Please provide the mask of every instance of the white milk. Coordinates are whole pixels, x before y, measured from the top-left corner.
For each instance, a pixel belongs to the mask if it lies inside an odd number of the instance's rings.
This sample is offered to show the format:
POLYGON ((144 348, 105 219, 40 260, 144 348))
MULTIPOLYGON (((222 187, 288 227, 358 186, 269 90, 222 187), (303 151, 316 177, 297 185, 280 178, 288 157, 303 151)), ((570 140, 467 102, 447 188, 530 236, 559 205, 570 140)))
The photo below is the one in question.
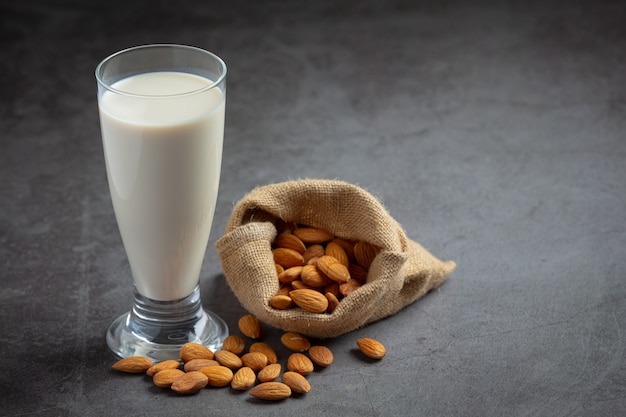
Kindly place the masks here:
POLYGON ((151 299, 166 301, 178 300, 189 295, 197 285, 211 227, 218 190, 222 153, 225 99, 218 87, 193 94, 179 94, 200 89, 209 85, 210 81, 202 77, 176 72, 156 72, 129 77, 113 84, 113 88, 129 93, 150 95, 154 97, 135 97, 105 92, 100 99, 100 117, 108 180, 116 217, 133 275, 135 285, 140 294, 151 299))

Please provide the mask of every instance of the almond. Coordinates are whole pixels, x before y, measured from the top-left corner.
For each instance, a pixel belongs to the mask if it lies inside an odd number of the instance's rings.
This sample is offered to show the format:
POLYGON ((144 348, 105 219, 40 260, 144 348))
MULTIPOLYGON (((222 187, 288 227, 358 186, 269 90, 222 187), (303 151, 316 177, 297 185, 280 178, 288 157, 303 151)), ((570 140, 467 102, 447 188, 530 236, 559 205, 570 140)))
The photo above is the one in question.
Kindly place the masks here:
POLYGON ((338 299, 334 294, 330 292, 327 292, 323 295, 327 298, 328 302, 327 313, 331 313, 336 309, 339 304, 339 300, 338 299))
POLYGON ((237 370, 243 366, 243 363, 241 358, 235 354, 229 351, 225 350, 220 350, 215 352, 215 360, 221 365, 229 368, 233 370, 237 370))
POLYGON ((307 244, 320 244, 330 241, 335 237, 332 233, 326 230, 320 228, 314 227, 299 227, 294 230, 293 233, 296 236, 303 242, 307 244))
POLYGON ((176 379, 184 374, 183 370, 170 368, 162 370, 153 376, 153 382, 155 386, 162 388, 170 388, 172 384, 176 379))
POLYGON ((279 289, 279 290, 276 295, 288 295, 288 293, 294 289, 291 284, 283 284, 279 289))
POLYGON ((308 339, 304 336, 298 333, 292 332, 285 332, 281 337, 281 342, 285 347, 294 352, 304 352, 308 350, 311 345, 308 339))
POLYGON ((254 371, 257 372, 267 366, 268 360, 267 356, 260 352, 249 352, 242 356, 241 358, 243 365, 250 368, 254 371))
POLYGON ((291 308, 294 304, 292 298, 287 295, 277 294, 270 299, 270 304, 273 308, 281 310, 285 310, 291 308))
POLYGON ((309 392, 311 388, 310 384, 304 376, 296 372, 291 371, 287 371, 282 375, 281 379, 283 383, 290 387, 292 391, 297 393, 302 394, 309 392))
POLYGON ((258 374, 258 378, 259 382, 268 382, 276 380, 281 373, 282 367, 279 363, 275 363, 267 366, 260 370, 258 374))
POLYGON ((367 276, 367 270, 363 267, 360 265, 356 263, 350 263, 348 267, 348 270, 352 279, 354 279, 358 281, 362 284, 366 282, 367 276))
POLYGON ((184 344, 181 348, 180 353, 180 359, 185 363, 193 359, 213 359, 214 355, 212 351, 205 346, 201 344, 193 342, 189 342, 184 344))
POLYGON ((196 371, 209 366, 218 366, 220 362, 218 362, 213 359, 203 359, 199 358, 197 359, 193 359, 189 361, 184 364, 184 372, 196 371))
POLYGON ((328 347, 324 346, 312 346, 308 352, 309 356, 313 363, 317 365, 322 367, 326 367, 332 364, 334 357, 332 351, 328 347))
POLYGON ((306 251, 306 247, 302 240, 293 234, 289 232, 284 232, 279 234, 276 238, 274 243, 276 248, 283 248, 292 249, 301 254, 302 254, 306 251))
POLYGON ((318 258, 324 255, 325 254, 325 250, 323 246, 319 244, 314 244, 309 246, 308 246, 306 250, 303 255, 303 256, 305 263, 308 263, 308 261, 314 258, 318 258))
POLYGON ((295 266, 300 266, 304 265, 304 259, 302 255, 298 252, 292 249, 282 248, 277 248, 272 250, 274 262, 280 265, 286 269, 295 266))
POLYGON ((351 279, 347 282, 339 284, 339 289, 340 293, 344 296, 347 296, 357 289, 361 287, 361 283, 359 281, 351 279))
POLYGON ((260 338, 262 333, 260 321, 256 317, 252 315, 245 315, 239 319, 238 323, 238 327, 241 332, 246 336, 252 339, 256 339, 260 338))
POLYGON ((302 375, 307 375, 314 371, 314 366, 312 362, 308 357, 301 353, 292 353, 288 358, 287 364, 287 368, 291 371, 296 372, 302 375))
POLYGON ((197 371, 192 371, 190 372, 184 373, 178 377, 172 382, 171 387, 172 390, 178 393, 187 395, 196 393, 203 389, 208 384, 208 377, 201 372, 197 371))
POLYGON ((328 301, 324 295, 319 292, 315 290, 307 289, 297 289, 290 292, 289 295, 296 305, 307 311, 315 313, 321 313, 325 312, 328 306, 328 301))
POLYGON ((281 265, 277 264, 275 264, 276 271, 277 275, 280 275, 284 270, 284 269, 281 265))
POLYGON ((279 382, 264 382, 254 387, 249 393, 253 397, 264 400, 281 400, 287 398, 291 395, 291 391, 290 387, 283 383, 279 382))
POLYGON ((271 346, 264 342, 256 342, 249 347, 249 352, 259 352, 264 354, 267 358, 269 364, 273 364, 278 362, 277 355, 275 351, 271 346))
POLYGON ((278 275, 278 279, 280 283, 287 284, 292 282, 295 280, 300 279, 303 270, 303 266, 295 266, 286 269, 278 275))
POLYGON ((301 278, 302 282, 312 287, 324 287, 331 284, 334 281, 327 277, 317 266, 318 265, 309 264, 302 267, 301 278))
POLYGON ((336 238, 332 241, 343 248, 350 262, 354 262, 354 246, 355 242, 340 238, 336 238))
POLYGON ((359 349, 363 354, 369 358, 374 359, 382 359, 386 354, 386 350, 383 344, 376 340, 371 338, 362 338, 357 340, 357 345, 359 349))
POLYGON ((315 289, 315 288, 308 285, 303 282, 304 281, 298 280, 296 280, 292 282, 291 285, 293 288, 294 289, 315 289))
POLYGON ((233 379, 233 372, 229 367, 221 366, 210 366, 202 369, 198 371, 207 377, 207 385, 214 387, 224 387, 230 384, 233 379))
POLYGON ((226 350, 231 352, 237 355, 241 355, 245 349, 245 341, 241 337, 234 335, 230 335, 225 338, 222 346, 222 350, 226 350))
POLYGON ((326 245, 325 252, 324 254, 334 257, 336 260, 348 268, 349 263, 349 259, 347 254, 345 250, 337 242, 333 240, 326 245))
POLYGON ((349 270, 346 266, 340 263, 337 259, 333 257, 328 255, 324 255, 318 259, 317 265, 320 270, 327 276, 331 279, 340 283, 347 282, 350 278, 349 270))
POLYGON ((180 365, 180 362, 176 360, 165 360, 154 365, 147 370, 146 373, 148 376, 152 377, 159 372, 166 369, 178 369, 180 365))
POLYGON ((354 256, 358 264, 368 271, 373 260, 377 256, 378 250, 375 246, 368 243, 364 241, 358 241, 354 246, 354 256))
POLYGON ((145 357, 141 356, 133 356, 121 359, 111 366, 112 368, 118 371, 128 373, 143 373, 147 371, 153 364, 151 360, 145 357))
POLYGON ((247 367, 242 367, 235 373, 232 379, 231 384, 232 389, 244 391, 248 389, 253 386, 256 380, 256 376, 254 372, 251 368, 247 367))

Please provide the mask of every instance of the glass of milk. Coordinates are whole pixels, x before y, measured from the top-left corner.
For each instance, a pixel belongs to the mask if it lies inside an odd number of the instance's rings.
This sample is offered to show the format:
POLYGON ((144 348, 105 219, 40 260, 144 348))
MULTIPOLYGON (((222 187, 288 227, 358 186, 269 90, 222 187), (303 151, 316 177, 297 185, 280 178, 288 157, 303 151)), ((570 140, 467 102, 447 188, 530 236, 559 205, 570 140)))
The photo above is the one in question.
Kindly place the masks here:
POLYGON ((219 186, 223 142, 226 88, 226 65, 220 58, 205 50, 183 45, 159 44, 134 47, 116 53, 103 60, 96 69, 100 121, 107 176, 114 210, 131 271, 134 285, 134 302, 131 310, 114 321, 106 335, 107 344, 114 353, 121 357, 143 355, 156 361, 178 358, 180 347, 187 342, 201 343, 213 350, 219 349, 229 332, 225 322, 218 316, 202 307, 199 289, 199 277, 208 242, 219 186))

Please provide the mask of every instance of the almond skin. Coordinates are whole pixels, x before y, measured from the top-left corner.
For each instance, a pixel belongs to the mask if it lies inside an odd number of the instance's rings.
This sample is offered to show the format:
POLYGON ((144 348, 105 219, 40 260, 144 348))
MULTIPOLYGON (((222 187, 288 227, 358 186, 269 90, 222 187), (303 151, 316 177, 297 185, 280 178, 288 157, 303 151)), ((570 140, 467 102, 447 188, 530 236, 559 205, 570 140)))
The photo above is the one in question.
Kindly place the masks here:
POLYGON ((264 354, 267 358, 269 364, 274 364, 278 362, 278 358, 276 352, 271 346, 264 342, 256 342, 251 345, 248 352, 259 352, 264 354))
POLYGON ((264 382, 254 387, 249 393, 253 397, 264 400, 281 400, 287 398, 291 395, 291 388, 285 384, 280 382, 264 382))
POLYGON ((207 386, 208 380, 207 376, 201 372, 197 371, 192 371, 190 372, 184 373, 173 381, 171 388, 174 391, 180 394, 186 395, 195 394, 207 386))
POLYGON ((253 386, 256 380, 256 376, 254 372, 251 368, 247 367, 242 367, 235 373, 231 382, 231 388, 237 390, 244 391, 248 389, 253 386))
POLYGON ((295 266, 286 269, 278 275, 278 279, 280 283, 284 284, 288 284, 300 278, 303 270, 303 266, 295 266))
POLYGON ((185 374, 182 370, 178 369, 173 369, 165 369, 159 372, 153 376, 153 382, 155 386, 162 388, 170 388, 175 379, 185 374))
POLYGON ((214 355, 212 351, 205 346, 201 344, 192 342, 189 342, 184 344, 181 348, 180 353, 180 359, 185 363, 193 359, 213 359, 214 355))
POLYGON ((348 268, 344 265, 340 263, 337 259, 333 257, 328 255, 324 255, 318 259, 317 264, 318 268, 327 276, 331 279, 340 283, 347 282, 350 278, 350 274, 348 268))
POLYGON ((309 392, 311 388, 310 384, 304 376, 296 372, 290 371, 284 372, 281 378, 282 382, 289 386, 293 392, 297 393, 302 394, 309 392))
POLYGON ((271 364, 267 366, 260 370, 257 377, 260 382, 268 382, 276 380, 279 376, 283 367, 280 364, 276 363, 275 364, 271 364))
POLYGON ((241 358, 243 365, 252 369, 253 371, 258 372, 267 366, 268 360, 264 354, 260 352, 249 352, 242 356, 241 358))
POLYGON ((223 343, 222 350, 226 350, 231 352, 237 355, 241 355, 245 349, 245 341, 241 337, 234 335, 230 335, 225 338, 223 343))
POLYGON ((369 358, 374 359, 382 359, 386 354, 386 349, 382 343, 374 339, 370 338, 362 338, 357 340, 357 345, 359 349, 363 354, 369 358))
POLYGON ((152 377, 159 372, 166 369, 178 369, 180 366, 180 362, 176 360, 165 360, 154 365, 147 370, 146 373, 148 376, 152 377))
POLYGON ((303 309, 313 313, 324 313, 328 306, 328 299, 318 291, 310 289, 297 289, 290 292, 289 296, 294 302, 297 305, 303 309))
POLYGON ((322 367, 326 367, 332 364, 334 359, 333 353, 328 347, 324 346, 312 346, 308 352, 309 356, 313 363, 317 365, 322 367))
POLYGON ((284 248, 277 248, 272 251, 275 263, 280 265, 286 269, 296 266, 300 266, 304 265, 304 259, 302 255, 298 252, 292 249, 284 248))
POLYGON ((285 332, 281 337, 281 342, 285 347, 294 352, 305 352, 310 348, 311 344, 308 339, 304 336, 298 333, 292 332, 285 332))
POLYGON ((326 230, 320 228, 312 227, 299 227, 294 230, 293 234, 306 244, 320 244, 331 241, 335 237, 332 233, 326 230))
POLYGON ((297 372, 302 375, 307 375, 314 371, 314 366, 312 362, 308 357, 301 353, 292 353, 289 357, 287 363, 287 367, 289 371, 297 372))
POLYGON ((139 356, 133 356, 121 359, 111 366, 113 369, 121 372, 130 373, 143 373, 153 366, 153 364, 151 360, 145 357, 139 356))
POLYGON ((232 370, 236 370, 242 367, 243 365, 242 359, 233 353, 229 351, 225 350, 220 350, 215 352, 215 359, 219 364, 228 368, 232 370))
POLYGON ((255 316, 251 315, 245 315, 239 319, 238 323, 238 327, 241 332, 246 336, 252 339, 257 339, 261 337, 262 333, 261 323, 255 316))
POLYGON ((202 369, 198 371, 207 377, 207 385, 214 387, 224 387, 230 384, 234 376, 233 372, 229 367, 221 366, 210 366, 202 369))

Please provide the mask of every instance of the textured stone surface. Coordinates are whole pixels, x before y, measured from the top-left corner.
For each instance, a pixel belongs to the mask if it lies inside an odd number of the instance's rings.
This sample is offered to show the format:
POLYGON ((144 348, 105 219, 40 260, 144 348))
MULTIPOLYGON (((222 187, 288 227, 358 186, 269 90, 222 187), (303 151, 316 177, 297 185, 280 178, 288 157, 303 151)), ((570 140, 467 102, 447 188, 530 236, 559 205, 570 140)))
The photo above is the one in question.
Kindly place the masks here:
MULTIPOLYGON (((622 1, 545 2, 377 1, 258 2, 48 1, 3 1, 0 7, 2 56, 0 67, 0 407, 4 415, 60 416, 109 415, 329 415, 356 416, 428 415, 618 416, 626 406, 626 136, 626 9, 622 1), (108 195, 96 105, 95 65, 108 54, 128 46, 157 42, 186 43, 210 49, 223 57, 229 67, 226 135, 220 197, 200 282, 205 306, 223 316, 236 335, 236 321, 244 312, 226 286, 213 244, 220 236, 234 203, 256 185, 302 177, 336 178, 359 184, 378 196, 411 237, 442 258, 455 260, 459 267, 439 290, 383 321, 325 343, 335 352, 334 365, 310 375, 311 393, 273 405, 262 404, 229 390, 208 389, 193 397, 177 397, 155 387, 144 377, 123 377, 109 370, 115 359, 104 344, 104 332, 113 319, 129 308, 132 296, 130 275, 108 195), (356 352, 356 338, 375 337, 387 345, 388 357, 377 363, 364 362, 356 352)), ((286 360, 275 329, 267 329, 267 339, 286 360)))

